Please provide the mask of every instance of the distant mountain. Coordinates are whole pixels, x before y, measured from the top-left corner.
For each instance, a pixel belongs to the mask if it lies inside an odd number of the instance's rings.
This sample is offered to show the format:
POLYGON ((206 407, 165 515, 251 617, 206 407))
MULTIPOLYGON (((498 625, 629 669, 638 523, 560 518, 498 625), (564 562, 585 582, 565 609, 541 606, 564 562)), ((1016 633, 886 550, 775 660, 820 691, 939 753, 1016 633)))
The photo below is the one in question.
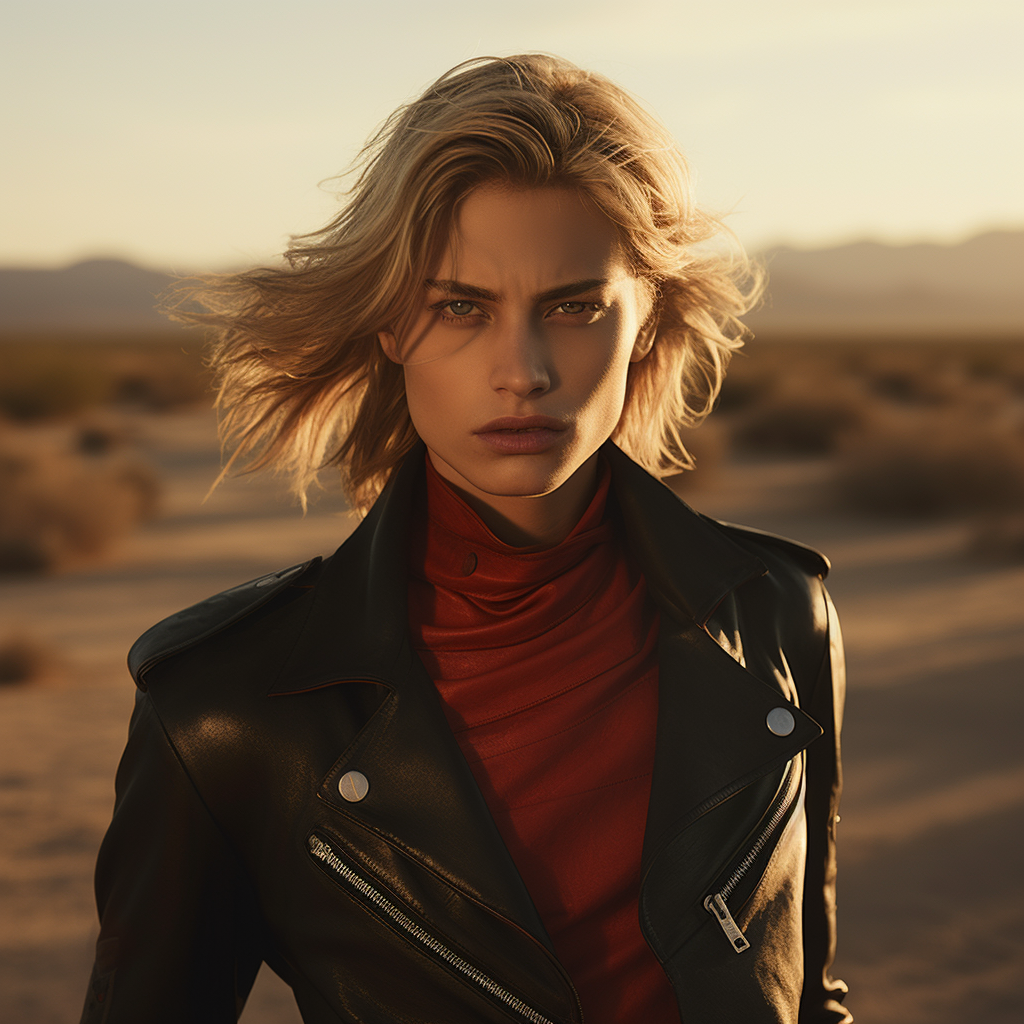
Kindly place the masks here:
MULTIPOLYGON (((1024 338, 1024 231, 989 231, 956 245, 922 244, 899 246, 865 241, 826 249, 808 250, 781 247, 762 254, 770 275, 765 304, 747 318, 752 328, 764 337, 802 335, 844 336, 893 334, 966 335, 1018 334, 1024 338)), ((40 332, 126 334, 171 331, 176 328, 155 311, 156 298, 173 280, 170 275, 118 260, 88 260, 60 270, 0 269, 0 334, 40 332)))
POLYGON ((1024 334, 1024 231, 990 231, 956 245, 922 244, 898 246, 865 241, 827 249, 803 250, 783 247, 761 254, 768 268, 769 284, 765 305, 747 318, 751 327, 764 335, 791 334, 1024 334))
POLYGON ((69 332, 127 334, 171 331, 177 328, 155 310, 157 296, 173 281, 170 275, 113 259, 93 259, 60 269, 0 268, 0 333, 69 332))

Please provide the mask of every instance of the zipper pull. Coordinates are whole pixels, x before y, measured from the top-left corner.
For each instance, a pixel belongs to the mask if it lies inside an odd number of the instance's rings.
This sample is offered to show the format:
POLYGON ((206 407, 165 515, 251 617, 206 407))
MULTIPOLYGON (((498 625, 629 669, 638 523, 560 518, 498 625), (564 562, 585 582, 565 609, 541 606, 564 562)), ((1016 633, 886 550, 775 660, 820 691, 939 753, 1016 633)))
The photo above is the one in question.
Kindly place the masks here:
POLYGON ((724 900, 720 894, 715 894, 707 897, 704 902, 705 909, 715 917, 736 953, 741 953, 750 947, 750 943, 736 923, 728 909, 724 900))

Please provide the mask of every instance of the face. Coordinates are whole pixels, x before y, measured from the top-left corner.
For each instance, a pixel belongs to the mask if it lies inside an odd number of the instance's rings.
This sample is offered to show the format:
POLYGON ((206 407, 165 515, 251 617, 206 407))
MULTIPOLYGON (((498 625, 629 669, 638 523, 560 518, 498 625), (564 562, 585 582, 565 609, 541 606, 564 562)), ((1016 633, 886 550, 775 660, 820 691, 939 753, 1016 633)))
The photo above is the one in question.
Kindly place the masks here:
POLYGON ((622 412, 629 363, 645 356, 650 342, 638 336, 649 309, 646 287, 629 272, 615 228, 609 220, 570 189, 550 187, 527 191, 482 185, 461 203, 449 248, 425 285, 420 303, 402 327, 379 336, 386 353, 403 364, 409 412, 438 472, 468 495, 481 500, 547 496, 593 469, 596 450, 613 432, 622 412))

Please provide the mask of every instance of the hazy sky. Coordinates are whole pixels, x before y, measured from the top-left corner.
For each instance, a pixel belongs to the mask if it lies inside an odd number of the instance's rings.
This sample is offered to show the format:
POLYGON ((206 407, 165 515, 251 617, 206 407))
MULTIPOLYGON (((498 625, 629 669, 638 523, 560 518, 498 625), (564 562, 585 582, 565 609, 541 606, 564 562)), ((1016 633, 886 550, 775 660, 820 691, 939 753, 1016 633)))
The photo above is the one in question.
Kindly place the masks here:
POLYGON ((1024 9, 1018 0, 599 0, 524 0, 515 4, 314 0, 180 0, 166 5, 155 0, 26 0, 5 15, 0 64, 4 95, 0 264, 60 265, 86 256, 116 255, 179 270, 236 265, 270 258, 284 248, 289 234, 318 227, 337 203, 318 183, 343 169, 378 122, 447 68, 471 56, 546 49, 603 72, 636 93, 666 121, 692 162, 704 204, 733 212, 730 224, 752 248, 781 241, 813 245, 866 236, 895 240, 952 239, 988 226, 1024 226, 1024 9))

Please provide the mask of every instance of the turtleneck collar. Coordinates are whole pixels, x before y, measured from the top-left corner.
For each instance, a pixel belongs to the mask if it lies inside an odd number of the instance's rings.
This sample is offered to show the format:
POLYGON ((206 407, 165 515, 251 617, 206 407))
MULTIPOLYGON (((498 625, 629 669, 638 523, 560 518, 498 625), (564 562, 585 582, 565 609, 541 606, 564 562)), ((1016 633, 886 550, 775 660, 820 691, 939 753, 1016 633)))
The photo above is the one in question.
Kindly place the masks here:
POLYGON ((455 589, 468 596, 480 598, 507 599, 550 583, 573 569, 597 547, 611 542, 613 535, 606 513, 611 476, 606 460, 600 457, 596 493, 572 531, 558 544, 551 546, 538 545, 519 547, 505 543, 494 534, 479 515, 434 468, 428 456, 426 460, 426 485, 420 496, 417 520, 428 523, 428 529, 414 529, 410 565, 413 575, 435 586, 455 589))

